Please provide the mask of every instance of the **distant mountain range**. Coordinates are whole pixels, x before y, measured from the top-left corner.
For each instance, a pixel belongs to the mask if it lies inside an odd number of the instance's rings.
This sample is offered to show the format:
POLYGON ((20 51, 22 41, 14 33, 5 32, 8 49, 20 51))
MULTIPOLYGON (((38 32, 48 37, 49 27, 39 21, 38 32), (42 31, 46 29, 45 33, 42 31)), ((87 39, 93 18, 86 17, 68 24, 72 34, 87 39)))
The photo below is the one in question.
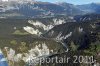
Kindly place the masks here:
POLYGON ((59 15, 68 15, 70 16, 81 15, 89 13, 93 13, 98 14, 100 13, 100 4, 95 3, 89 4, 79 5, 75 5, 67 3, 51 3, 47 2, 33 1, 28 1, 22 2, 13 1, 9 2, 1 2, 0 5, 0 18, 29 18, 44 17, 49 17, 59 15))
POLYGON ((93 13, 100 14, 100 3, 93 3, 89 4, 79 5, 77 5, 78 8, 86 13, 93 13))
POLYGON ((87 14, 85 15, 78 15, 74 16, 74 20, 76 20, 76 22, 81 22, 90 21, 94 21, 100 19, 100 14, 87 14))

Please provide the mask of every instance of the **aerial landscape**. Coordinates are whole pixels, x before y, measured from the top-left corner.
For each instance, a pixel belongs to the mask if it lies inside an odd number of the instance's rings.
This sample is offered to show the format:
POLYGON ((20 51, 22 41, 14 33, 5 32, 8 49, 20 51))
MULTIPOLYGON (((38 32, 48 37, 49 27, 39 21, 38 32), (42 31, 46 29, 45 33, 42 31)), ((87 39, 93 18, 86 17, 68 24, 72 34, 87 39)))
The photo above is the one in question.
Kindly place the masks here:
POLYGON ((78 0, 71 0, 73 1, 67 0, 41 0, 0 0, 0 66, 100 66, 100 0, 95 0, 97 1, 91 0, 82 0, 84 1, 78 0), (65 62, 63 61, 66 60, 65 62))

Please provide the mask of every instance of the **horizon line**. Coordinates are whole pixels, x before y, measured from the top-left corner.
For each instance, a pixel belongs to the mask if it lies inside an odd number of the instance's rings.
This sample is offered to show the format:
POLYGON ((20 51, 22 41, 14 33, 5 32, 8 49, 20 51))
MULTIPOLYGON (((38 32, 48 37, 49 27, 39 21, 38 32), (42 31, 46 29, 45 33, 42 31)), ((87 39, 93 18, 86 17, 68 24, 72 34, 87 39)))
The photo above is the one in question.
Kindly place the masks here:
MULTIPOLYGON (((34 0, 36 1, 31 0, 30 2, 44 2, 56 4, 59 3, 67 3, 75 5, 80 5, 89 4, 95 3, 96 4, 100 4, 100 1, 99 3, 97 2, 84 3, 82 4, 81 3, 79 4, 72 3, 64 1, 60 2, 54 2, 42 1, 34 0)), ((11 1, 13 0, 9 1, 11 0, 4 0, 6 1, 0 0, 0 2, 18 2, 17 0, 11 1)), ((26 0, 25 3, 27 1, 28 2, 30 1, 26 0)), ((20 1, 21 1, 22 0, 20 0, 20 1)), ((23 0, 23 2, 24 2, 24 1, 23 0)))

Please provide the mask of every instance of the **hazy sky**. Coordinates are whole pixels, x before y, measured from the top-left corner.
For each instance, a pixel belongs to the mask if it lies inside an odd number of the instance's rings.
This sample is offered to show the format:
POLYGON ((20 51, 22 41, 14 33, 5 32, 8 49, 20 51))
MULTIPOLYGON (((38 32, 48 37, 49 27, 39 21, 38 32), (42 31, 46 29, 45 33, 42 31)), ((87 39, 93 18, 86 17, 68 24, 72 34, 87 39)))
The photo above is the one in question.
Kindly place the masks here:
MULTIPOLYGON (((88 3, 100 3, 100 0, 36 0, 36 1, 43 1, 43 2, 52 2, 52 3, 55 3, 55 2, 67 2, 67 3, 71 3, 76 5, 78 5, 78 4, 88 4, 88 3)), ((8 0, 2 0, 2 1, 8 1, 8 0)), ((17 1, 21 1, 21 0, 17 0, 17 1)), ((12 1, 15 1, 15 0, 12 0, 12 1)), ((22 1, 25 1, 25 0, 22 0, 22 1)), ((28 2, 29 0, 27 0, 28 2)), ((0 0, 1 1, 1 0, 0 0)))
POLYGON ((82 4, 93 3, 93 2, 96 3, 100 3, 100 0, 37 0, 39 1, 50 2, 54 2, 52 3, 57 2, 65 2, 75 4, 82 4))

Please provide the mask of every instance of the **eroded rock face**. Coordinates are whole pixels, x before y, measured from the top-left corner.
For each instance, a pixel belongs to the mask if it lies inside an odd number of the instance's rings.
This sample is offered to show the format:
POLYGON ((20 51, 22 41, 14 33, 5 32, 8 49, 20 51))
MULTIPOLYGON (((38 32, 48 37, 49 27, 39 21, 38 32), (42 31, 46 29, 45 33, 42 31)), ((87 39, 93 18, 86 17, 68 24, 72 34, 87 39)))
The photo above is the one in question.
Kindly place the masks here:
POLYGON ((27 26, 23 27, 24 30, 31 34, 38 35, 44 34, 43 33, 48 31, 53 28, 53 27, 57 25, 63 24, 67 21, 64 21, 67 19, 61 19, 53 18, 55 19, 52 18, 48 20, 51 20, 48 22, 47 23, 45 19, 45 21, 39 20, 41 21, 37 20, 29 20, 28 23, 34 26, 30 27, 32 26, 27 26))
MULTIPOLYGON (((44 58, 50 55, 58 52, 59 48, 58 47, 62 48, 61 47, 60 44, 56 44, 55 41, 52 45, 52 43, 49 43, 45 41, 40 41, 42 42, 38 41, 36 41, 32 44, 34 44, 33 47, 27 48, 27 52, 17 52, 19 51, 15 49, 10 47, 5 47, 3 50, 4 54, 6 57, 10 66, 15 66, 13 65, 17 63, 19 63, 19 65, 21 65, 20 62, 24 62, 24 65, 28 63, 31 61, 35 60, 38 62, 32 62, 30 63, 34 63, 34 65, 38 64, 39 62, 39 58, 44 58), (12 64, 13 62, 14 64, 12 64)), ((20 45, 18 48, 21 50, 22 50, 26 47, 23 46, 21 49, 20 45)))
POLYGON ((8 62, 9 61, 20 62, 18 61, 23 60, 24 62, 28 62, 30 59, 34 59, 41 56, 49 55, 51 51, 53 54, 53 50, 50 50, 45 43, 42 44, 36 45, 35 47, 30 49, 30 50, 27 51, 29 52, 22 54, 24 53, 20 53, 16 54, 16 50, 12 49, 13 48, 5 47, 5 48, 7 55, 8 62), (40 47, 41 47, 41 48, 40 49, 40 47), (24 55, 24 56, 23 57, 23 55, 24 55))

